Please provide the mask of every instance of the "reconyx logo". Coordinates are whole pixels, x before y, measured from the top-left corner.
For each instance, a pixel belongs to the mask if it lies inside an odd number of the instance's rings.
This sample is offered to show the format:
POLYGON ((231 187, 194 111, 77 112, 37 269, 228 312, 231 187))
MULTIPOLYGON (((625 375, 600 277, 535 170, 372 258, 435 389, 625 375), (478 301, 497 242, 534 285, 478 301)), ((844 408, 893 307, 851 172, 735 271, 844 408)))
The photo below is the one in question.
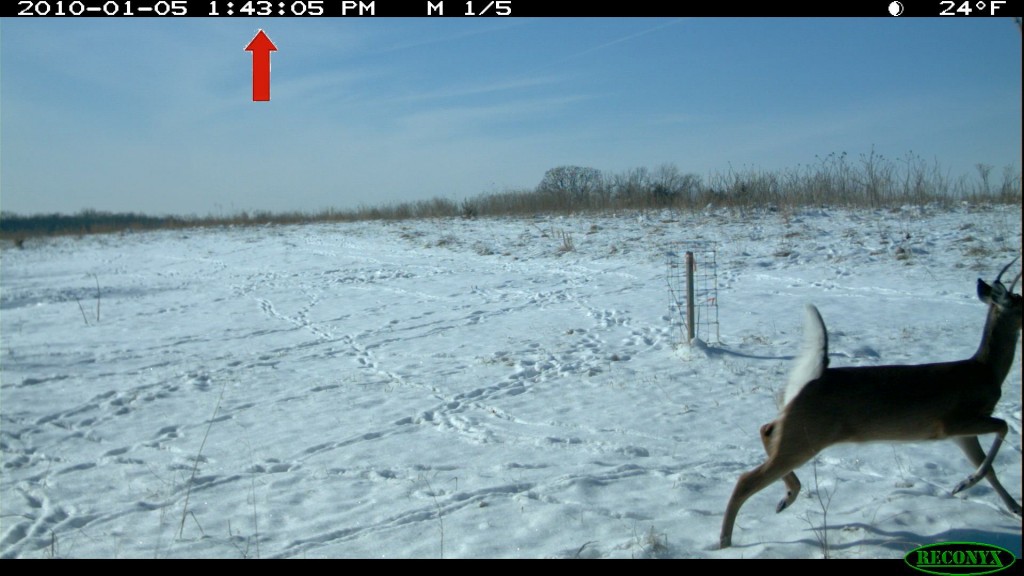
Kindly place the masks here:
POLYGON ((1012 553, 1002 548, 988 544, 968 542, 947 542, 922 546, 910 551, 905 557, 906 563, 911 567, 922 572, 945 576, 981 575, 995 573, 1010 567, 1017 560, 1012 553))

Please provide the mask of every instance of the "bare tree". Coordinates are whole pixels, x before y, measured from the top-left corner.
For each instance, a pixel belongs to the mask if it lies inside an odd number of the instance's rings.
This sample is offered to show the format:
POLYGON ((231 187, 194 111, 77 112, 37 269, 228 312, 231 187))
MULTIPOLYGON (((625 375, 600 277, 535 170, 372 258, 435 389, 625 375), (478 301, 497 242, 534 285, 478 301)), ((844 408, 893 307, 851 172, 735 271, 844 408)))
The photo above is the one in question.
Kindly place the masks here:
POLYGON ((570 212, 588 206, 593 196, 603 188, 603 179, 600 172, 594 168, 575 166, 561 166, 547 170, 537 189, 538 193, 548 196, 554 207, 563 208, 570 212))

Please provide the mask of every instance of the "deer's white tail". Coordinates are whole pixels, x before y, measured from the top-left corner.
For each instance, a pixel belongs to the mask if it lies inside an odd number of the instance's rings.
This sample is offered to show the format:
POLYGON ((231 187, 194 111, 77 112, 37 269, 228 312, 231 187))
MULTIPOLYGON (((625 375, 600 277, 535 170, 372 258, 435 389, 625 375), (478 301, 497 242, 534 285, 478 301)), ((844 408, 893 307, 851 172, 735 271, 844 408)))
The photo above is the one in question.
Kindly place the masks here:
POLYGON ((827 331, 820 314, 816 307, 811 304, 807 304, 805 310, 805 316, 803 329, 804 337, 803 347, 792 368, 782 399, 782 406, 787 405, 802 389, 806 384, 819 378, 828 366, 828 338, 827 331))

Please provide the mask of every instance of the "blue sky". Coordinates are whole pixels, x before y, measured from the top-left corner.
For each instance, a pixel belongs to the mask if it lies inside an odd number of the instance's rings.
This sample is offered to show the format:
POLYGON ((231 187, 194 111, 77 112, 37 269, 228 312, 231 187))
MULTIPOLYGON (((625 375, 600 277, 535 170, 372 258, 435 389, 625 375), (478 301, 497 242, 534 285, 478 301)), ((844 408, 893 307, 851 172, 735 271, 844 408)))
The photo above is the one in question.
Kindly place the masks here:
POLYGON ((82 209, 204 215, 253 210, 317 210, 442 197, 459 199, 485 192, 534 187, 550 167, 573 164, 614 172, 669 163, 703 176, 733 168, 781 169, 815 162, 815 157, 846 151, 853 160, 873 150, 892 159, 912 152, 947 169, 951 175, 973 174, 976 163, 1021 168, 1021 33, 1010 18, 746 19, 546 18, 86 19, 4 19, 0 24, 0 209, 19 213, 76 212, 82 209), (242 50, 261 27, 279 48, 272 56, 271 102, 251 102, 251 54, 242 50))

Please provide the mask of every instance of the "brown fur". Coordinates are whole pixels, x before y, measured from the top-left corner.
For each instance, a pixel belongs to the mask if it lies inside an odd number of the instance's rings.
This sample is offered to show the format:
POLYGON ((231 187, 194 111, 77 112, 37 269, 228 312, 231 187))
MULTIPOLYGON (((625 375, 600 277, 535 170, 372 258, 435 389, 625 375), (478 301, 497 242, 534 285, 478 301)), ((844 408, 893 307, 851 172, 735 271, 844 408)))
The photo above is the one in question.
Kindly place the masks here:
POLYGON ((1006 422, 991 415, 1001 395, 1001 386, 1013 362, 1021 326, 1022 311, 1021 296, 1012 293, 1016 278, 1008 290, 999 281, 1005 267, 992 286, 978 280, 978 296, 989 308, 981 343, 976 353, 966 360, 935 364, 864 367, 826 368, 819 377, 805 384, 782 410, 777 419, 761 427, 760 435, 768 457, 764 463, 740 476, 726 509, 720 536, 720 547, 731 547, 734 522, 739 509, 748 498, 779 479, 785 482, 786 495, 776 508, 779 513, 794 501, 800 489, 800 482, 793 471, 830 445, 842 442, 939 440, 949 438, 954 440, 977 469, 953 490, 954 495, 985 478, 1012 512, 1021 515, 1021 507, 1000 484, 991 464, 1008 430, 1006 422), (997 434, 987 457, 981 448, 977 436, 992 433, 997 434))

